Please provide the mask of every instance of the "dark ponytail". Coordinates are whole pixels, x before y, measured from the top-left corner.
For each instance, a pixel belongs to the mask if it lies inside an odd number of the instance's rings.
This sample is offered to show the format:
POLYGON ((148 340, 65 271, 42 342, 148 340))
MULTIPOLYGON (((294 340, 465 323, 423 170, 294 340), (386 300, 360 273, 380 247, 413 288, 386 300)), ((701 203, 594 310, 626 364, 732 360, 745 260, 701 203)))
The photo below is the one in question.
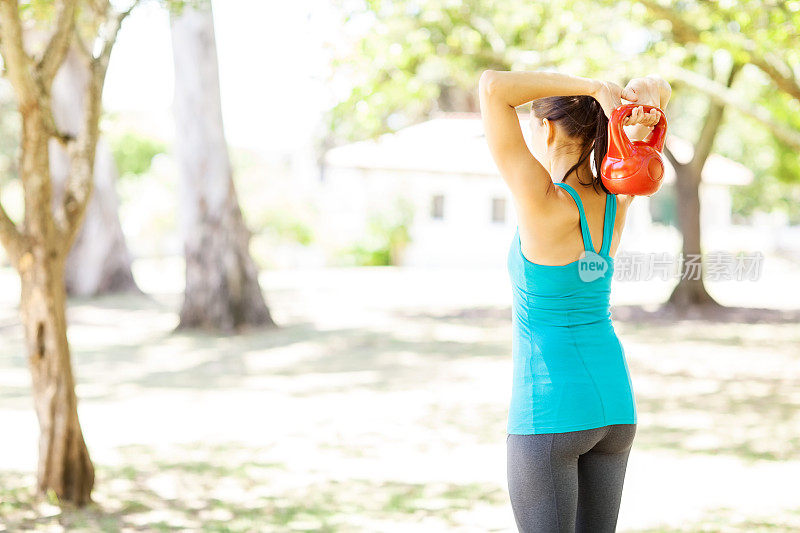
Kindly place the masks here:
POLYGON ((532 101, 531 113, 541 120, 547 118, 550 122, 557 123, 569 137, 576 139, 580 149, 580 157, 577 163, 570 168, 566 175, 570 174, 575 170, 578 182, 585 186, 592 186, 597 191, 602 191, 611 194, 603 184, 600 178, 600 169, 608 147, 608 119, 598 101, 592 97, 587 95, 578 96, 556 96, 541 98, 532 101), (593 152, 594 174, 585 179, 577 173, 577 169, 581 167, 593 152))

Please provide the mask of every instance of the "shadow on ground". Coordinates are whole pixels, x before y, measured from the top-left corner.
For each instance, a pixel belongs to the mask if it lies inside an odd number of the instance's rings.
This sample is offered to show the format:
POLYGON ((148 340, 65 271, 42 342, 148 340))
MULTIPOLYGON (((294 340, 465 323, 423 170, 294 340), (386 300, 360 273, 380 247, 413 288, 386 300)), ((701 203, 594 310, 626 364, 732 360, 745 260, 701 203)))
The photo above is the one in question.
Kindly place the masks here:
POLYGON ((708 306, 697 306, 686 308, 662 305, 654 309, 638 305, 622 305, 612 307, 612 315, 617 321, 656 324, 672 324, 678 321, 690 321, 710 323, 729 323, 752 324, 762 323, 775 324, 800 324, 800 310, 796 309, 789 310, 712 305, 708 306))
MULTIPOLYGON (((413 399, 433 392, 442 395, 425 408, 417 428, 426 435, 445 435, 483 445, 502 434, 510 372, 511 310, 507 307, 479 307, 428 312, 409 310, 385 310, 385 320, 343 328, 323 328, 310 321, 296 320, 276 329, 250 331, 227 337, 203 333, 175 332, 173 307, 161 301, 127 297, 75 302, 71 318, 73 355, 84 402, 105 402, 168 391, 281 391, 284 404, 358 392, 379 402, 386 392, 413 399), (298 386, 274 389, 275 383, 298 386), (115 333, 124 322, 124 335, 115 333)), ((231 443, 217 446, 198 444, 165 452, 149 447, 124 447, 119 465, 97 465, 96 506, 60 513, 46 503, 37 503, 30 489, 35 481, 30 474, 0 472, 0 523, 10 530, 44 529, 58 524, 73 531, 171 531, 193 529, 212 531, 253 531, 266 522, 281 530, 379 530, 384 525, 435 523, 444 530, 466 522, 462 514, 480 505, 506 505, 504 488, 477 484, 429 484, 367 479, 302 478, 288 471, 292 465, 266 461, 267 452, 231 443)), ((639 306, 619 306, 612 309, 633 377, 641 421, 635 446, 689 454, 724 454, 744 460, 800 460, 800 425, 799 312, 729 308, 721 314, 675 315, 666 310, 650 311, 639 306)), ((790 531, 793 517, 776 518, 774 522, 740 519, 723 509, 679 531, 717 531, 722 523, 743 531, 790 531)), ((0 351, 0 373, 26 373, 19 325, 7 325, 0 351)), ((29 389, 21 384, 0 390, 3 407, 30 409, 29 389)), ((356 440, 335 451, 339 459, 359 458, 364 444, 356 440)), ((377 438, 375 446, 406 446, 408 442, 377 438)), ((646 532, 679 530, 655 528, 646 532)))
POLYGON ((150 447, 130 446, 121 449, 124 466, 96 465, 95 502, 85 508, 59 507, 36 496, 33 491, 35 480, 29 473, 0 472, 0 524, 10 531, 46 530, 58 525, 70 531, 296 531, 378 530, 381 524, 406 525, 412 531, 415 523, 438 523, 443 531, 462 525, 456 515, 480 505, 501 505, 507 497, 502 487, 481 484, 380 482, 356 477, 348 479, 312 479, 282 489, 270 480, 289 465, 258 461, 265 451, 232 443, 209 446, 202 442, 169 449, 165 455, 155 455, 150 447))

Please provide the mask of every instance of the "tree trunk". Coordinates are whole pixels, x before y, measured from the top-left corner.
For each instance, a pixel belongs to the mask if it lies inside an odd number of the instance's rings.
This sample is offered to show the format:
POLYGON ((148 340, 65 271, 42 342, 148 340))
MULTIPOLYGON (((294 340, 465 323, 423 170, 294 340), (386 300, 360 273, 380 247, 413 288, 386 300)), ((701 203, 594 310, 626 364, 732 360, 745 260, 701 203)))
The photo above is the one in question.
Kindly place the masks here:
POLYGON ((244 223, 233 183, 231 166, 223 129, 219 87, 219 77, 211 3, 198 9, 185 6, 179 14, 172 14, 171 23, 175 77, 174 109, 176 125, 176 152, 180 174, 181 222, 185 250, 186 286, 179 327, 230 330, 249 325, 274 325, 258 283, 257 268, 249 253, 250 234, 244 223))
POLYGON ((24 226, 29 237, 27 249, 17 262, 21 283, 20 308, 32 381, 34 403, 40 427, 38 476, 38 488, 42 493, 52 489, 59 498, 80 505, 90 501, 94 478, 94 471, 83 437, 78 418, 75 386, 66 332, 64 270, 65 251, 51 213, 52 187, 49 174, 48 136, 39 109, 34 108, 23 111, 21 144, 22 154, 20 173, 27 185, 25 189, 25 215, 24 226))
MULTIPOLYGON (((682 312, 693 305, 710 306, 721 306, 708 293, 703 281, 704 270, 701 252, 701 225, 699 188, 701 183, 702 170, 712 149, 716 135, 722 122, 725 105, 716 101, 712 101, 704 121, 690 161, 686 163, 679 163, 666 147, 664 153, 672 165, 676 173, 677 211, 679 227, 683 238, 682 250, 684 259, 681 266, 681 278, 666 303, 682 312), (689 267, 688 274, 686 261, 697 255, 696 266, 689 267), (700 272, 691 271, 695 268, 700 272)), ((736 77, 745 64, 734 61, 727 75, 726 87, 731 87, 736 77)), ((713 63, 711 67, 713 77, 714 70, 713 63)))
POLYGON ((675 168, 676 173, 677 211, 678 224, 683 238, 682 251, 684 260, 681 267, 681 278, 666 303, 679 309, 694 305, 709 305, 717 303, 708 293, 703 280, 704 273, 703 262, 699 259, 695 266, 687 267, 686 263, 690 258, 701 256, 701 235, 699 186, 701 181, 699 172, 688 165, 682 165, 675 168))
POLYGON ((69 49, 75 30, 76 0, 59 2, 51 22, 54 29, 41 54, 34 60, 26 51, 19 3, 14 0, 0 0, 0 45, 5 75, 13 87, 21 120, 19 173, 24 195, 24 219, 20 225, 12 221, 0 201, 0 239, 21 279, 20 310, 32 379, 33 398, 40 425, 38 483, 40 493, 54 493, 61 501, 82 505, 90 501, 94 480, 94 471, 79 423, 74 379, 67 337, 64 267, 68 253, 82 222, 93 187, 95 152, 98 140, 102 90, 113 45, 122 23, 131 11, 115 12, 109 3, 96 6, 104 19, 98 21, 96 55, 86 50, 82 55, 91 73, 83 102, 85 109, 83 124, 76 136, 59 132, 52 111, 52 83, 69 49), (50 166, 49 139, 56 139, 68 146, 70 173, 60 202, 54 202, 50 166))
POLYGON ((66 261, 65 280, 68 293, 74 295, 96 295, 105 293, 128 292, 142 293, 133 277, 131 267, 132 259, 123 234, 118 212, 119 201, 116 189, 117 169, 111 150, 102 138, 98 141, 94 170, 94 184, 93 193, 88 205, 84 221, 66 261))
MULTIPOLYGON (((135 282, 131 270, 131 258, 123 234, 118 214, 119 201, 116 191, 117 169, 110 149, 101 138, 97 146, 94 168, 94 187, 83 222, 66 262, 65 279, 67 292, 72 295, 91 296, 109 292, 140 291, 135 282)), ((89 79, 88 67, 73 49, 67 55, 54 81, 52 92, 52 102, 54 118, 60 131, 76 137, 84 122, 86 89, 89 79)), ((63 192, 70 170, 70 161, 65 149, 55 140, 50 140, 50 164, 56 204, 62 200, 63 192)))
POLYGON ((77 413, 77 400, 66 333, 65 304, 65 290, 63 280, 63 261, 55 257, 57 252, 44 245, 38 245, 22 260, 30 263, 21 276, 21 311, 25 334, 35 407, 40 427, 37 485, 41 494, 53 489, 59 499, 81 505, 89 502, 94 481, 94 471, 83 436, 77 413))

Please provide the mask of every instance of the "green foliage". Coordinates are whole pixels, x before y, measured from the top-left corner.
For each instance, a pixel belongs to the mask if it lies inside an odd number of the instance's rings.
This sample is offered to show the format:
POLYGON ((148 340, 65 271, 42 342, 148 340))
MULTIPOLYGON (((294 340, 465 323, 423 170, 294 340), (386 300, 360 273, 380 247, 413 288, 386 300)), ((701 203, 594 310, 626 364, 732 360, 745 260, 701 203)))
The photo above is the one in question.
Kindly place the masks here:
POLYGON ((413 222, 414 212, 411 203, 405 199, 399 198, 393 208, 384 212, 372 213, 369 218, 366 232, 362 239, 344 252, 355 265, 370 266, 383 266, 396 265, 401 262, 401 255, 411 240, 410 233, 410 226, 413 222))
POLYGON ((354 264, 361 266, 387 266, 391 265, 391 256, 387 247, 380 247, 373 248, 359 244, 351 248, 348 253, 351 257, 354 264))
POLYGON ((779 180, 764 177, 764 179, 757 179, 747 186, 734 188, 732 198, 732 208, 733 214, 741 219, 747 219, 757 212, 771 212, 776 211, 784 213, 787 217, 790 224, 800 224, 800 212, 797 208, 800 203, 800 184, 785 183, 779 180))
MULTIPOLYGON (((780 181, 786 183, 800 183, 800 150, 787 144, 771 134, 765 147, 764 151, 773 155, 774 161, 768 171, 780 181)), ((781 122, 786 122, 794 131, 800 131, 800 100, 792 98, 784 93, 776 93, 771 87, 767 87, 763 90, 773 94, 765 94, 763 99, 765 107, 769 109, 772 116, 779 117, 781 122)))
MULTIPOLYGON (((633 12, 639 14, 638 21, 651 25, 672 43, 689 48, 688 53, 709 53, 724 50, 739 62, 746 63, 768 56, 774 65, 780 62, 797 65, 798 59, 798 31, 800 27, 800 8, 796 2, 772 2, 766 3, 761 0, 738 0, 726 2, 709 2, 702 0, 682 0, 678 3, 667 0, 649 0, 633 12)), ((612 4, 611 0, 605 0, 605 4, 612 4)), ((631 6, 639 2, 630 2, 631 6)))
MULTIPOLYGON (((741 163, 753 172, 754 180, 749 185, 732 187, 732 213, 740 222, 744 222, 756 212, 783 211, 788 217, 788 221, 793 224, 800 223, 800 212, 796 209, 800 187, 800 158, 797 151, 776 138, 768 128, 764 128, 754 120, 729 110, 725 116, 725 121, 715 141, 714 148, 716 152, 741 163)), ((800 131, 800 103, 784 94, 775 92, 774 88, 764 83, 751 82, 745 77, 737 87, 749 100, 762 102, 774 117, 781 117, 796 130, 800 131)))
POLYGON ((305 246, 310 245, 313 241, 313 231, 310 225, 292 209, 284 208, 272 208, 259 214, 253 228, 255 233, 266 233, 271 234, 279 240, 295 242, 305 246))
POLYGON ((477 110, 477 80, 484 69, 506 70, 513 67, 554 66, 578 73, 595 72, 599 64, 607 71, 610 43, 605 32, 596 30, 603 24, 607 30, 617 20, 611 10, 597 10, 592 2, 577 1, 557 2, 488 2, 481 0, 454 2, 400 0, 393 2, 370 1, 359 8, 346 7, 342 35, 355 35, 353 40, 337 47, 344 51, 333 58, 333 79, 340 75, 354 81, 351 89, 329 113, 326 120, 333 144, 372 137, 421 120, 436 110, 454 111, 477 110))
POLYGON ((188 8, 200 10, 211 9, 211 0, 160 0, 163 4, 170 12, 172 16, 179 16, 185 8, 188 8))
MULTIPOLYGON (((626 83, 628 79, 659 71, 659 65, 676 65, 724 83, 727 61, 750 63, 741 71, 732 90, 744 106, 762 108, 773 121, 800 131, 800 101, 780 88, 756 64, 771 64, 780 72, 797 72, 800 61, 800 12, 796 2, 775 4, 765 8, 759 0, 741 0, 721 4, 698 0, 633 2, 568 0, 562 2, 484 1, 441 2, 437 0, 369 0, 359 4, 340 0, 344 31, 353 40, 337 46, 338 54, 334 57, 332 81, 342 77, 353 84, 328 113, 324 147, 372 137, 425 119, 435 110, 477 111, 477 80, 484 69, 510 70, 549 69, 626 83)), ((800 175, 798 151, 775 140, 768 126, 750 119, 744 128, 744 116, 730 105, 713 149, 753 170, 757 180, 797 181, 800 175)), ((705 123, 710 97, 668 78, 675 91, 668 111, 671 133, 695 142, 705 123)))
POLYGON ((55 13, 54 8, 54 2, 51 0, 28 0, 30 1, 19 3, 19 12, 21 20, 30 21, 47 21, 52 19, 55 13))
POLYGON ((167 152, 166 144, 131 131, 127 131, 111 139, 111 147, 120 176, 131 175, 139 176, 147 172, 150 168, 153 159, 156 155, 167 152))
MULTIPOLYGON (((765 8, 764 3, 756 0, 740 0, 723 4, 691 0, 683 0, 677 10, 673 2, 655 1, 647 2, 649 9, 638 9, 637 21, 652 28, 662 38, 661 51, 670 61, 705 76, 716 75, 716 82, 724 83, 727 70, 722 63, 732 60, 747 64, 737 77, 732 87, 735 98, 744 107, 758 109, 771 120, 800 132, 800 101, 786 90, 787 84, 780 85, 758 66, 769 64, 773 70, 796 71, 799 63, 800 4, 782 4, 765 8)), ((754 173, 754 181, 749 185, 731 187, 734 215, 746 218, 756 211, 784 210, 794 224, 798 222, 797 209, 789 207, 797 202, 797 187, 785 184, 800 182, 800 160, 797 149, 782 142, 773 133, 770 127, 739 112, 736 105, 726 107, 723 123, 714 141, 714 151, 741 163, 754 173)), ((671 131, 694 142, 703 126, 708 107, 708 95, 696 92, 691 104, 682 110, 679 120, 671 121, 671 131)), ((683 92, 678 78, 672 85, 683 92)))

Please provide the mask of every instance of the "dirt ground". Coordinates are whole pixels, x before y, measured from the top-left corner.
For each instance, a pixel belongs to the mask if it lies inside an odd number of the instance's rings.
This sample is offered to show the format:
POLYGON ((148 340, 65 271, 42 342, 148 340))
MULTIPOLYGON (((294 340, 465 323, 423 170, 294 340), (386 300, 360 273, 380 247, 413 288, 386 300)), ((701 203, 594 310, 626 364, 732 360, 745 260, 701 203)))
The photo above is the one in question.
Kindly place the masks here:
MULTIPOLYGON (((510 291, 504 271, 383 268, 331 269, 265 272, 261 281, 279 328, 227 337, 172 331, 178 320, 180 266, 172 264, 136 265, 136 277, 149 296, 118 296, 71 300, 68 313, 83 430, 97 471, 93 505, 83 510, 60 510, 54 501, 33 497, 38 428, 30 396, 30 384, 16 312, 17 282, 12 272, 0 271, 0 531, 214 531, 515 532, 505 481, 505 420, 510 393, 510 291)), ((800 347, 799 306, 784 282, 796 266, 777 265, 762 282, 728 282, 711 286, 714 296, 727 305, 770 308, 764 311, 736 310, 707 317, 681 318, 657 312, 655 304, 668 294, 668 283, 631 283, 615 285, 615 324, 625 347, 637 400, 639 425, 627 472, 617 530, 627 532, 726 531, 800 531, 800 347)))

